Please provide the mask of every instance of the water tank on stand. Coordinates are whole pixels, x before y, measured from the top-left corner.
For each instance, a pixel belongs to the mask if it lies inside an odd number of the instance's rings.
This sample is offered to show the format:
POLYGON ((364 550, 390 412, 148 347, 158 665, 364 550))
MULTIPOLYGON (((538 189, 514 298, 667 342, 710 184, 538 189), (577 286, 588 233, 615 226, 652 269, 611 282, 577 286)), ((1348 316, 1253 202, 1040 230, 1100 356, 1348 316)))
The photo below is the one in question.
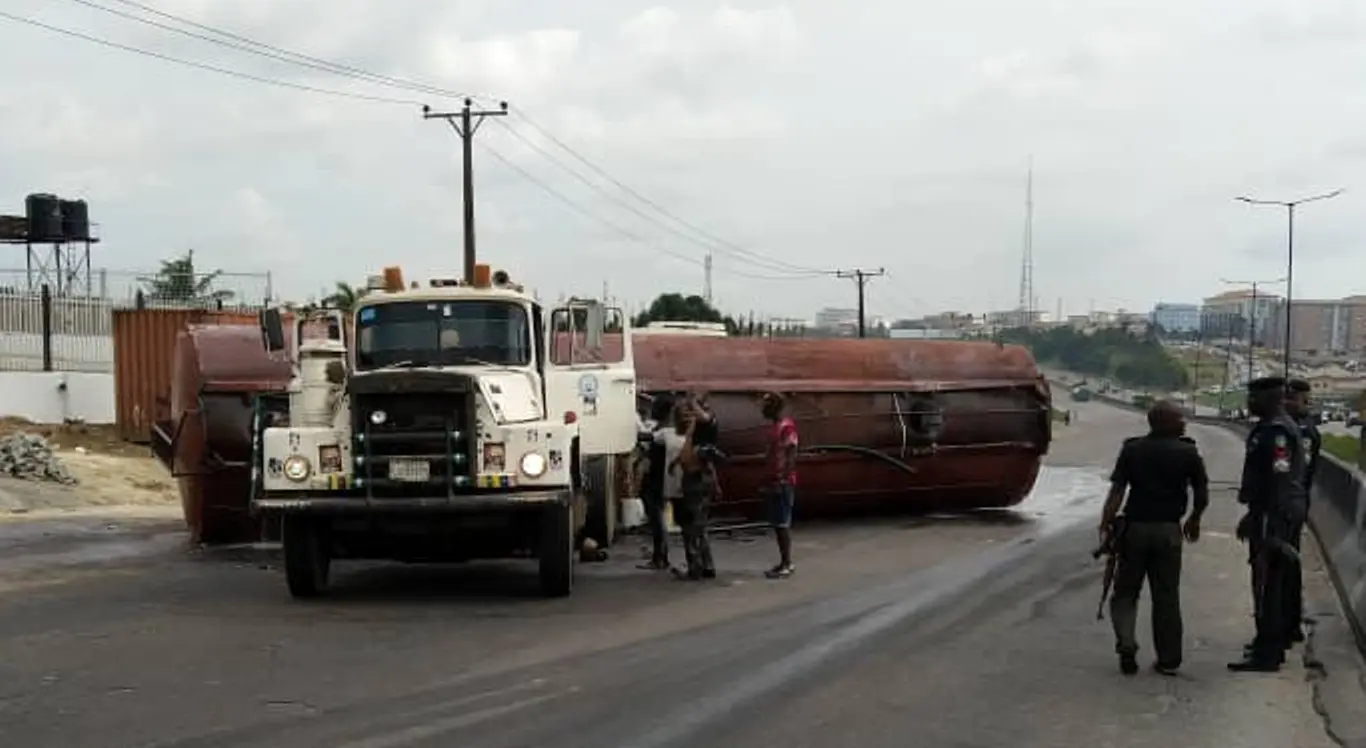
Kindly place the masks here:
POLYGON ((62 235, 65 240, 71 242, 82 242, 90 239, 89 211, 85 200, 60 200, 60 209, 62 228, 62 235))
POLYGON ((57 196, 45 193, 29 194, 26 199, 26 216, 28 224, 28 240, 35 243, 52 242, 59 242, 63 240, 63 232, 61 202, 57 196))

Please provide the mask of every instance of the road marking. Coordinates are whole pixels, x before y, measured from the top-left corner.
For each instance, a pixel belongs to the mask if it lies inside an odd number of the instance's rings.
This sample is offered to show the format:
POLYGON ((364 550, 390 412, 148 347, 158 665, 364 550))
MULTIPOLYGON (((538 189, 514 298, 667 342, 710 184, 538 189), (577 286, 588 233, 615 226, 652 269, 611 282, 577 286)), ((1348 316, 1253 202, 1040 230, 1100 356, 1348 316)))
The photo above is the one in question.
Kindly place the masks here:
POLYGON ((558 697, 560 693, 552 693, 536 696, 501 706, 493 707, 400 730, 389 734, 361 740, 335 744, 335 748, 393 748, 410 744, 531 707, 558 697))

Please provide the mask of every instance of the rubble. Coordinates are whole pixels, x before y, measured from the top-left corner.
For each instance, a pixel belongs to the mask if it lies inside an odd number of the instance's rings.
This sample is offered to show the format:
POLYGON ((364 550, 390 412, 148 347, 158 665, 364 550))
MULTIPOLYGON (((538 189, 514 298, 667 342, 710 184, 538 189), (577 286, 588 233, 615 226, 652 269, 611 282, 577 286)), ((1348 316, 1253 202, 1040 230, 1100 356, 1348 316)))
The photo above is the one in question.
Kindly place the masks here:
POLYGON ((74 485, 78 482, 65 465, 54 453, 47 440, 41 435, 18 432, 0 437, 0 475, 6 475, 24 480, 53 482, 68 485, 74 485))

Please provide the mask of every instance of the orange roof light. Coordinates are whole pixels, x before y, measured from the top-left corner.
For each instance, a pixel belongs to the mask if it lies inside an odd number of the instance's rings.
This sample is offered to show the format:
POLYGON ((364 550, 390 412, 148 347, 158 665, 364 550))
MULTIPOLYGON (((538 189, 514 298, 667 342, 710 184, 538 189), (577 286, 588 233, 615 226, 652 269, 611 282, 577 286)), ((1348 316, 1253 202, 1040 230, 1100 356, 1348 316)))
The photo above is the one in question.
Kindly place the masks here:
POLYGON ((479 263, 474 266, 473 284, 472 285, 477 288, 489 288, 491 281, 491 270, 489 264, 479 263))
POLYGON ((390 266, 383 269, 384 287, 386 291, 393 292, 403 291, 405 285, 401 268, 397 266, 390 266))

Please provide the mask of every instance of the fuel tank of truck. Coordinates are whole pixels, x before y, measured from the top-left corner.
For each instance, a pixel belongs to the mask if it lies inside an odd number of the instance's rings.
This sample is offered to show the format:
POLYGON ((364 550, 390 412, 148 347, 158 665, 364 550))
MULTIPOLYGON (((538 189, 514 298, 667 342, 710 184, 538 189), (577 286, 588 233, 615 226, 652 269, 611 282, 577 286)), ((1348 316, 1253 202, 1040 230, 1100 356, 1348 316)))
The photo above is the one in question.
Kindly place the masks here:
POLYGON ((638 388, 645 398, 675 391, 705 392, 721 426, 719 447, 730 456, 719 475, 724 493, 715 513, 757 518, 763 505, 758 499, 769 477, 765 453, 770 424, 763 419, 758 400, 765 391, 782 393, 801 436, 798 476, 799 511, 806 517, 877 505, 948 510, 1009 507, 1018 503, 1030 492, 1051 439, 1051 400, 1049 388, 1030 353, 1024 347, 985 342, 866 339, 767 339, 653 334, 633 338, 638 388))

